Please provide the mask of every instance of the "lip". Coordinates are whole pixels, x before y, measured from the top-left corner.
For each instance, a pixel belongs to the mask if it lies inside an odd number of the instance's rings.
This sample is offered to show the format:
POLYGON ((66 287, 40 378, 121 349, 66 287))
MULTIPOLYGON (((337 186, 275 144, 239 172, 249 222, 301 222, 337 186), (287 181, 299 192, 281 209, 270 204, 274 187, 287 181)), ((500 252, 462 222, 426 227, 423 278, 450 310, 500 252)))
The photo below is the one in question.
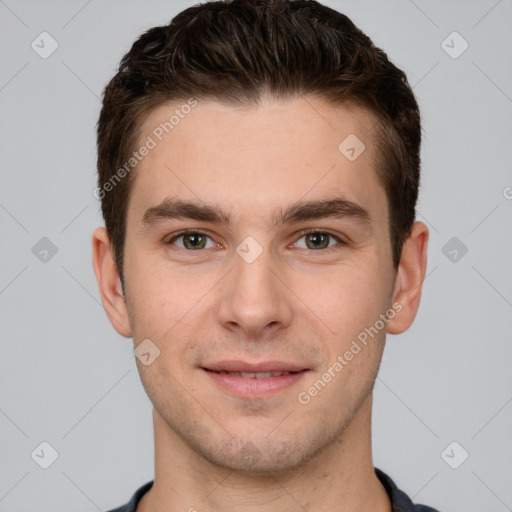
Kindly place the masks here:
POLYGON ((263 398, 275 395, 285 390, 298 383, 309 370, 300 365, 279 361, 272 361, 253 364, 240 361, 220 361, 222 362, 213 363, 201 368, 208 378, 214 381, 217 386, 232 395, 243 398, 263 398), (236 375, 219 372, 267 373, 272 371, 279 372, 293 372, 286 375, 276 376, 272 376, 264 378, 249 378, 236 375))
POLYGON ((274 371, 283 372, 287 371, 292 372, 298 372, 309 369, 306 367, 292 363, 281 361, 269 361, 258 363, 252 363, 236 360, 226 360, 204 365, 202 368, 216 372, 224 371, 254 373, 258 373, 274 371))

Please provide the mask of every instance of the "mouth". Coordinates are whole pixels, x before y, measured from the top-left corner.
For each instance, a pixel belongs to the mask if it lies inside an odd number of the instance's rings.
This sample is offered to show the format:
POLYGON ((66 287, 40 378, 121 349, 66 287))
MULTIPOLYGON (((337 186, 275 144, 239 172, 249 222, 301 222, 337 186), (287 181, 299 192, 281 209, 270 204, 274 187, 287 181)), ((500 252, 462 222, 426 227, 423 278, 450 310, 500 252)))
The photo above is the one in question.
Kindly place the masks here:
POLYGON ((254 364, 237 361, 224 361, 211 364, 201 368, 210 379, 223 391, 242 398, 262 398, 274 395, 287 389, 299 382, 310 369, 300 365, 277 361, 254 364))
MULTIPOLYGON (((298 372, 285 371, 255 372, 248 372, 226 371, 218 371, 217 373, 221 375, 234 375, 242 378, 249 379, 266 379, 272 377, 280 377, 284 375, 288 375, 292 373, 300 373, 298 372)), ((213 371, 211 370, 205 369, 208 371, 213 371)))

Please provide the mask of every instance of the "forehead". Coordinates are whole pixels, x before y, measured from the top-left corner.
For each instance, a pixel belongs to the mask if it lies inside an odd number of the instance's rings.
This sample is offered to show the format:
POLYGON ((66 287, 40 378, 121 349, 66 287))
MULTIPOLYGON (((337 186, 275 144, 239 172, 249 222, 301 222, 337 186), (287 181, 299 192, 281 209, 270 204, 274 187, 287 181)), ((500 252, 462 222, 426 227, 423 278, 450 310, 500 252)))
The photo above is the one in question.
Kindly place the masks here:
POLYGON ((253 216, 301 200, 313 200, 338 193, 350 200, 368 205, 370 210, 387 210, 387 202, 375 170, 377 151, 372 133, 376 120, 373 114, 359 107, 337 106, 317 98, 305 97, 288 100, 277 100, 266 97, 258 107, 234 106, 198 99, 193 102, 185 100, 162 105, 152 111, 141 126, 139 146, 152 146, 137 166, 129 209, 140 212, 162 201, 170 195, 224 205, 228 209, 253 216))

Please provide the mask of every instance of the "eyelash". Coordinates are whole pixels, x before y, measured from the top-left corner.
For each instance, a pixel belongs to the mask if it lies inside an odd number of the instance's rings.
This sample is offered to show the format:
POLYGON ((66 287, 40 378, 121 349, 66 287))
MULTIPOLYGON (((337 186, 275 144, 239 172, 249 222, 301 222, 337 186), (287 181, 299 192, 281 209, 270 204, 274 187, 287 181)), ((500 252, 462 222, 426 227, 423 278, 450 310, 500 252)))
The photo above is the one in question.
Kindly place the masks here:
MULTIPOLYGON (((328 231, 325 231, 313 228, 309 228, 300 232, 296 242, 305 236, 309 234, 320 234, 327 235, 337 241, 336 245, 323 249, 305 249, 311 252, 329 252, 336 249, 340 246, 344 246, 348 244, 338 236, 328 231)), ((187 235, 201 235, 205 236, 209 238, 213 241, 211 237, 207 234, 201 231, 195 230, 184 230, 174 235, 170 240, 166 241, 166 245, 171 245, 177 240, 187 235)), ((200 252, 204 249, 193 250, 179 247, 177 248, 191 253, 196 252, 200 252)))

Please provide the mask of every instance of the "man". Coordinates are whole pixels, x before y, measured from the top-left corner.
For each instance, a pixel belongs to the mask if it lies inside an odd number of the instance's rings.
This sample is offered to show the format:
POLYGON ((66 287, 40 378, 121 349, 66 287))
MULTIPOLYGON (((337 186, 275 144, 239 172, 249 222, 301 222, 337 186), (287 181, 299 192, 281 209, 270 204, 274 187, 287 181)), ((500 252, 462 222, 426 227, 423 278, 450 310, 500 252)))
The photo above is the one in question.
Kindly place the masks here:
POLYGON ((385 473, 373 466, 371 448, 372 393, 387 333, 402 333, 412 324, 418 308, 426 266, 428 229, 414 219, 419 180, 420 120, 418 106, 403 72, 395 67, 347 17, 312 0, 235 0, 194 6, 177 15, 169 25, 151 29, 136 41, 105 91, 98 127, 98 190, 106 226, 93 234, 93 260, 102 300, 111 323, 120 334, 133 339, 141 381, 153 405, 156 477, 138 490, 129 503, 115 512, 238 511, 434 511, 411 501, 385 473))

